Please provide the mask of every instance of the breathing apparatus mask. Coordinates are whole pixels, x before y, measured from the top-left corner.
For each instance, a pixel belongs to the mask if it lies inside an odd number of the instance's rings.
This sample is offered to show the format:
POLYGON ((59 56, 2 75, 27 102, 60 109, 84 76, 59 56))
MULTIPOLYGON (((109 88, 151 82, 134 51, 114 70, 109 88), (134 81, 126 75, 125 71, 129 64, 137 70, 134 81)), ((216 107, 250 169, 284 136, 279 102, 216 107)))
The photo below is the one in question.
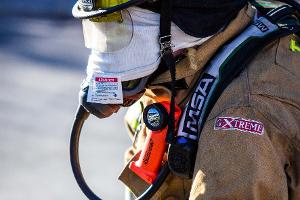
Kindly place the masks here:
MULTIPOLYGON (((151 11, 137 7, 131 7, 103 17, 99 17, 88 19, 83 19, 83 30, 86 47, 91 49, 87 69, 87 77, 83 85, 80 99, 83 106, 93 114, 100 118, 108 117, 113 113, 117 111, 119 107, 130 106, 140 97, 146 87, 149 83, 149 78, 158 67, 161 62, 161 57, 160 46, 158 43, 160 20, 160 15, 151 11), (116 80, 115 84, 106 82, 98 81, 101 79, 106 80, 102 78, 111 78, 116 80), (108 90, 101 92, 99 87, 103 87, 104 84, 108 90), (104 93, 108 95, 105 97, 99 97, 104 93), (95 98, 88 98, 91 94, 95 98), (120 84, 121 88, 116 89, 120 84), (121 84, 116 83, 121 81, 121 84)), ((181 30, 178 26, 173 23, 171 25, 171 32, 173 36, 172 45, 173 51, 201 44, 210 37, 199 38, 188 35, 181 30)))

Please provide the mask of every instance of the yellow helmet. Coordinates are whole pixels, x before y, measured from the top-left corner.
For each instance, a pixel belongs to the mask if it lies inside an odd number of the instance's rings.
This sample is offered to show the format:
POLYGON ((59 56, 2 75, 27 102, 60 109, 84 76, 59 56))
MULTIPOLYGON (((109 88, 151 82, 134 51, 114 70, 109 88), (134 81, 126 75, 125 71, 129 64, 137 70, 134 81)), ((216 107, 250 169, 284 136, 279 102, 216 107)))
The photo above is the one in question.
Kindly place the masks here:
POLYGON ((84 19, 97 17, 105 15, 124 9, 129 8, 127 7, 138 5, 147 1, 148 0, 78 0, 74 6, 72 12, 72 13, 75 18, 84 19))

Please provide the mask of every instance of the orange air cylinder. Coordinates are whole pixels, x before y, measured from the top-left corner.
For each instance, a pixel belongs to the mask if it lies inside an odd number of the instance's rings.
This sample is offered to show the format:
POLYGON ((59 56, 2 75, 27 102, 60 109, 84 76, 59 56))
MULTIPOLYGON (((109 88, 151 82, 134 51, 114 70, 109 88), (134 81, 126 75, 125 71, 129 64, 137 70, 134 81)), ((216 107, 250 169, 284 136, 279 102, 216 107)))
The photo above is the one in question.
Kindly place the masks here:
MULTIPOLYGON (((143 120, 146 125, 147 129, 147 136, 142 150, 139 159, 130 163, 129 168, 145 181, 150 184, 154 182, 158 175, 167 146, 167 144, 165 140, 166 138, 168 126, 168 117, 170 110, 170 102, 166 101, 161 102, 152 104, 146 107, 143 113, 143 120)), ((180 117, 181 113, 181 109, 175 104, 175 127, 176 127, 180 117)))

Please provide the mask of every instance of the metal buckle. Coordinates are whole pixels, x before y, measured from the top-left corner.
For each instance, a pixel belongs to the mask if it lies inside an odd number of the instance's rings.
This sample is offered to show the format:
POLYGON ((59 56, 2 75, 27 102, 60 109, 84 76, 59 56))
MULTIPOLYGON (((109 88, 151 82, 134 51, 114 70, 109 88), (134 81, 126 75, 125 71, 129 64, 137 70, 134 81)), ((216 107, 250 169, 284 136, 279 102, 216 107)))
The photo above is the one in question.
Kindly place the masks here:
POLYGON ((171 41, 171 35, 167 35, 159 38, 160 50, 161 55, 163 56, 167 53, 171 53, 170 52, 172 53, 172 47, 176 46, 172 44, 171 41))

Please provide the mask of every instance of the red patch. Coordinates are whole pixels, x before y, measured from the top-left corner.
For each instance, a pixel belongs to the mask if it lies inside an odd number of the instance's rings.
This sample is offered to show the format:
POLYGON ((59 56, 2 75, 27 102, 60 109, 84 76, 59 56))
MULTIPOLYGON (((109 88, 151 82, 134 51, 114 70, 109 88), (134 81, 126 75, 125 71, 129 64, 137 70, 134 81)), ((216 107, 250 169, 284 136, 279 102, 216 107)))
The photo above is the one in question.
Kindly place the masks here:
POLYGON ((113 78, 101 77, 95 77, 95 81, 98 82, 118 82, 118 79, 117 78, 113 78))
POLYGON ((254 134, 263 135, 264 131, 264 127, 263 123, 256 121, 247 119, 232 117, 218 117, 215 122, 214 130, 237 130, 254 134))

